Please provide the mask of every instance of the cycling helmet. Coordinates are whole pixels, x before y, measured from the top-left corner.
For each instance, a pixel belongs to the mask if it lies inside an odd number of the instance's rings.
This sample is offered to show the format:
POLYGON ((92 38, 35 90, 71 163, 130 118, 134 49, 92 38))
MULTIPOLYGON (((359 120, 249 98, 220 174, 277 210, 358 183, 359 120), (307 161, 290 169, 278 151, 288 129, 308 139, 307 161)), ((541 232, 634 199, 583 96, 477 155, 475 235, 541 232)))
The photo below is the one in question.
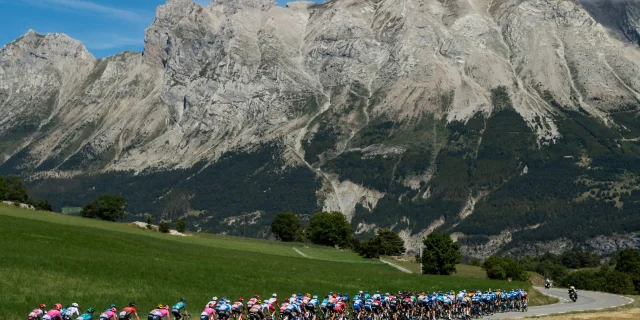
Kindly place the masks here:
POLYGON ((60 310, 62 309, 62 305, 60 303, 56 303, 54 307, 56 310, 60 310))
POLYGON ((257 301, 258 304, 262 304, 262 300, 260 299, 258 300, 257 301))
POLYGON ((41 304, 39 305, 40 309, 45 309, 46 307, 46 305, 45 304, 41 304))
POLYGON ((158 304, 157 307, 157 309, 163 309, 164 307, 164 305, 162 304, 158 304))
POLYGON ((379 292, 381 291, 376 291, 377 294, 381 293, 379 292))
POLYGON ((273 292, 272 297, 276 298, 274 297, 277 297, 277 295, 278 294, 274 293, 273 292))
POLYGON ((291 298, 296 298, 296 295, 294 294, 292 294, 291 298))
POLYGON ((254 294, 254 298, 259 298, 259 294, 254 294))
POLYGON ((238 300, 238 301, 243 302, 244 300, 244 298, 243 297, 239 297, 238 300))
POLYGON ((131 307, 136 307, 136 303, 134 302, 132 302, 128 305, 131 307))
POLYGON ((213 301, 217 301, 218 300, 217 296, 215 296, 212 298, 213 301))
POLYGON ((78 303, 72 303, 72 305, 71 306, 76 308, 79 307, 78 303))
POLYGON ((312 299, 313 298, 314 299, 318 299, 318 296, 317 295, 313 295, 312 299))
POLYGON ((95 310, 91 307, 90 307, 86 310, 88 311, 86 312, 91 314, 95 312, 95 310))
POLYGON ((116 304, 112 304, 111 303, 110 308, 116 308, 116 304))
POLYGON ((306 293, 306 297, 311 297, 310 293, 306 293))
POLYGON ((181 298, 180 301, 181 302, 185 302, 185 298, 181 298))
POLYGON ((222 297, 221 301, 224 302, 226 302, 227 298, 226 300, 226 297, 222 297))

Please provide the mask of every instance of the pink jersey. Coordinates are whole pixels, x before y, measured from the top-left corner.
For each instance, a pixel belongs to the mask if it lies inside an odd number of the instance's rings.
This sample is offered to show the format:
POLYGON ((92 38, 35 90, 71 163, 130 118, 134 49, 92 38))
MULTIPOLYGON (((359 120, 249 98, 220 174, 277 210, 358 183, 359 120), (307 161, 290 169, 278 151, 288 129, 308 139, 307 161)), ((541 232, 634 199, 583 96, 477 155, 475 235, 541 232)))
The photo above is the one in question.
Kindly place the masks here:
POLYGON ((49 319, 54 320, 58 319, 62 319, 61 312, 58 310, 52 309, 45 314, 50 317, 49 318, 49 319))
POLYGON ((160 314, 164 317, 165 316, 169 318, 169 311, 165 309, 160 309, 158 310, 160 314))
POLYGON ((111 319, 117 320, 117 318, 116 313, 115 313, 111 311, 104 311, 100 316, 101 320, 102 318, 111 319))
POLYGON ((204 309, 201 315, 209 316, 215 314, 215 310, 212 308, 208 308, 208 307, 204 309))

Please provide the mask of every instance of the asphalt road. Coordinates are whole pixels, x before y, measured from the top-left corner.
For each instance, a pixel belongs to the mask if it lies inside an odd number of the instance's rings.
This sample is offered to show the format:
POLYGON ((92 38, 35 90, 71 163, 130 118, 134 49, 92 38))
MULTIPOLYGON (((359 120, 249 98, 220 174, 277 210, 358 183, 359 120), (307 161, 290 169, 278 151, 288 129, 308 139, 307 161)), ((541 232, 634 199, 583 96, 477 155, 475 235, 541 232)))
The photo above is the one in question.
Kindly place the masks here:
POLYGON ((553 288, 546 290, 544 288, 536 287, 537 290, 545 294, 559 298, 560 302, 555 304, 542 306, 529 307, 527 312, 515 312, 493 315, 483 319, 510 319, 526 317, 542 316, 554 314, 559 314, 571 312, 597 310, 615 307, 627 304, 634 301, 628 298, 616 295, 604 293, 588 291, 578 291, 578 299, 575 303, 569 300, 567 289, 553 288))

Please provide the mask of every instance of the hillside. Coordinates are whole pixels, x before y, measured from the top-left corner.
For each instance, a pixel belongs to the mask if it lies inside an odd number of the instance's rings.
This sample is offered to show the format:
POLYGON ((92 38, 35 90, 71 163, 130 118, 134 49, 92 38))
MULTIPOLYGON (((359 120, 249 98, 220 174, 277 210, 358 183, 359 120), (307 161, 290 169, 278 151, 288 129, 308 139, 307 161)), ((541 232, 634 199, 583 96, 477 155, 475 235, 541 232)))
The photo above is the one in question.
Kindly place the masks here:
POLYGON ((297 1, 282 9, 271 0, 218 0, 204 7, 187 0, 169 0, 157 10, 155 22, 146 30, 143 53, 128 52, 96 60, 81 43, 62 34, 41 35, 32 30, 0 50, 0 173, 18 173, 27 179, 34 198, 47 198, 56 208, 79 207, 103 193, 126 195, 132 220, 152 214, 155 220, 186 216, 191 229, 244 236, 243 222, 248 220, 247 237, 269 237, 268 225, 277 212, 290 211, 306 216, 318 210, 344 212, 359 236, 368 237, 379 227, 389 227, 401 234, 410 252, 417 251, 421 237, 434 230, 453 232, 468 256, 485 257, 493 253, 536 254, 583 247, 604 254, 626 247, 640 247, 640 188, 640 119, 637 114, 640 97, 640 51, 637 46, 638 4, 632 1, 606 0, 483 0, 461 1, 409 0, 329 0, 321 5, 297 1))
POLYGON ((313 247, 303 250, 317 259, 303 258, 291 249, 291 244, 220 236, 205 236, 176 237, 119 224, 26 210, 0 205, 0 240, 4 246, 0 253, 0 269, 4 276, 0 280, 3 289, 0 293, 3 319, 10 320, 22 319, 33 307, 43 302, 50 304, 60 301, 64 304, 78 302, 84 308, 91 306, 99 310, 114 302, 120 306, 135 300, 143 316, 158 303, 172 303, 185 296, 190 310, 197 310, 213 296, 234 298, 259 294, 266 296, 276 292, 283 297, 300 291, 326 295, 329 291, 354 293, 359 290, 438 290, 472 288, 513 288, 530 285, 473 278, 405 274, 384 264, 366 261, 351 253, 313 247))

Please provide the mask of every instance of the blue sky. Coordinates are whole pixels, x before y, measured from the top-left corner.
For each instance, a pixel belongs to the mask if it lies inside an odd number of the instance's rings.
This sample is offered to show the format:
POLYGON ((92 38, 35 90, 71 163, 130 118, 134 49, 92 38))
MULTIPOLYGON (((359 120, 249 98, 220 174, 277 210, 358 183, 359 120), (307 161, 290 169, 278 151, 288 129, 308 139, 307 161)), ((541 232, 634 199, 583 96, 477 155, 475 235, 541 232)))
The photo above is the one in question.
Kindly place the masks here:
MULTIPOLYGON (((53 33, 58 32, 67 34, 72 37, 81 40, 93 55, 100 58, 127 50, 142 51, 144 31, 154 20, 156 7, 166 2, 166 0, 0 0, 0 19, 2 23, 0 31, 0 46, 14 40, 32 28, 39 33, 53 33)), ((207 4, 212 0, 192 0, 202 4, 207 4)), ((281 6, 292 0, 276 0, 281 6)), ((319 3, 323 0, 314 0, 319 3)))

